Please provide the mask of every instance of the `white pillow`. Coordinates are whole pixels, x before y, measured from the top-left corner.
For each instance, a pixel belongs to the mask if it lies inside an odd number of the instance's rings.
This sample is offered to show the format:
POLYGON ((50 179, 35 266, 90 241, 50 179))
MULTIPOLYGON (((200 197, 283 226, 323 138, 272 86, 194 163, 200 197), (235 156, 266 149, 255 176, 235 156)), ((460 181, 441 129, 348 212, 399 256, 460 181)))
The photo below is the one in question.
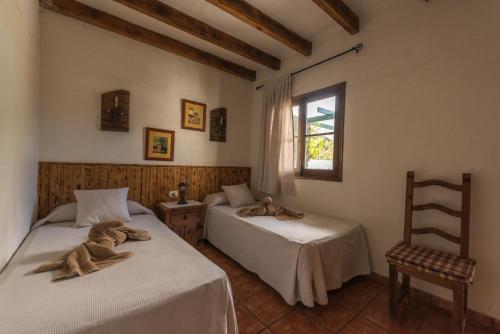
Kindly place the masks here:
POLYGON ((220 192, 216 193, 208 194, 205 198, 203 202, 205 204, 208 206, 212 206, 223 205, 229 204, 229 201, 225 193, 226 192, 220 192))
MULTIPOLYGON (((62 222, 75 221, 77 216, 77 202, 69 203, 57 207, 47 216, 39 220, 33 225, 32 229, 36 228, 50 222, 62 222)), ((127 206, 129 215, 138 215, 143 214, 154 215, 153 211, 143 206, 139 203, 131 200, 127 200, 127 206)))
POLYGON ((33 229, 43 225, 48 222, 60 222, 75 221, 77 212, 77 203, 68 203, 57 207, 50 212, 50 214, 35 223, 32 228, 33 229))
POLYGON ((222 186, 222 190, 223 189, 230 203, 231 207, 239 207, 241 206, 255 204, 255 200, 248 187, 246 183, 242 183, 244 184, 229 186, 222 186))
POLYGON ((75 227, 80 227, 92 225, 108 220, 120 220, 126 222, 131 221, 126 201, 129 188, 120 188, 118 189, 84 190, 75 190, 74 194, 77 200, 77 214, 75 227))
POLYGON ((128 200, 127 201, 127 205, 128 211, 130 215, 139 215, 143 214, 154 215, 154 212, 151 210, 143 206, 139 203, 134 201, 128 200))

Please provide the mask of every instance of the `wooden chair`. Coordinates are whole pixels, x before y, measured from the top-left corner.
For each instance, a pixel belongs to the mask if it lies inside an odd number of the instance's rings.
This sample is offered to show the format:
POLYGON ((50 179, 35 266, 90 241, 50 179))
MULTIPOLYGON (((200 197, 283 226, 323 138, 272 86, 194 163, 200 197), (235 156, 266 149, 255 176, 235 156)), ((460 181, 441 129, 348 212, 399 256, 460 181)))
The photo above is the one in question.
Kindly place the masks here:
POLYGON ((462 184, 458 185, 439 180, 430 180, 418 182, 414 182, 414 172, 408 171, 407 176, 405 210, 404 241, 400 243, 387 252, 386 257, 389 263, 389 299, 391 315, 396 315, 398 306, 402 299, 409 293, 410 285, 410 276, 430 282, 452 290, 453 294, 453 317, 457 320, 462 331, 465 324, 468 288, 472 282, 475 265, 475 261, 469 258, 469 227, 471 178, 471 174, 463 174, 462 184), (413 211, 430 210, 428 209, 438 210, 446 214, 459 218, 461 222, 461 232, 459 237, 450 234, 440 229, 432 227, 418 228, 412 228, 413 211), (436 203, 414 205, 413 200, 414 189, 429 186, 438 186, 462 193, 461 210, 457 211, 436 203), (460 245, 460 256, 412 244, 411 238, 413 234, 428 234, 430 233, 437 235, 449 241, 460 245), (401 287, 398 291, 398 273, 402 273, 402 282, 401 287))

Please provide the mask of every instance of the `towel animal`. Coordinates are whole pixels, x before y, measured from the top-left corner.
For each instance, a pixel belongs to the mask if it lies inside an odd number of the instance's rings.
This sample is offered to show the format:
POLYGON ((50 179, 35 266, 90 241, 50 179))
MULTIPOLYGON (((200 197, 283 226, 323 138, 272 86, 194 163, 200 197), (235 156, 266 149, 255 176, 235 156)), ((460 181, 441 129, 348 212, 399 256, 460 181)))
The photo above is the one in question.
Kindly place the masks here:
POLYGON ((304 213, 292 210, 280 206, 272 205, 272 197, 265 197, 261 202, 261 206, 257 207, 243 208, 237 211, 237 215, 241 217, 267 216, 273 216, 280 220, 288 220, 301 219, 304 217, 304 213))
POLYGON ((53 280, 57 280, 67 278, 84 275, 110 266, 123 261, 134 254, 131 252, 116 253, 112 247, 119 245, 128 240, 134 240, 143 241, 152 239, 147 231, 128 228, 122 221, 108 221, 95 224, 90 230, 88 234, 88 240, 76 248, 57 259, 42 265, 32 272, 36 273, 56 270, 60 270, 54 274, 53 280))

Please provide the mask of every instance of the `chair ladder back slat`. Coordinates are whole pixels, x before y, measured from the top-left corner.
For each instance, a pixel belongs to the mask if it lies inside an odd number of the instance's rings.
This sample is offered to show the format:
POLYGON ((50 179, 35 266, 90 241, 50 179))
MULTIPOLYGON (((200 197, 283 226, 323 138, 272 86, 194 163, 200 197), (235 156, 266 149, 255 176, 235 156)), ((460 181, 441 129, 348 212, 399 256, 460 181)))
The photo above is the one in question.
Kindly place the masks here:
POLYGON ((461 233, 460 256, 468 259, 469 255, 469 236, 470 214, 471 186, 471 174, 465 172, 462 176, 462 204, 461 213, 462 211, 461 220, 461 233))
POLYGON ((457 217, 461 217, 462 215, 461 211, 458 211, 442 205, 441 204, 433 203, 427 203, 425 204, 413 205, 413 209, 414 211, 433 210, 437 210, 452 216, 457 217))
POLYGON ((406 190, 405 209, 404 232, 404 243, 411 244, 412 227, 413 207, 414 180, 414 171, 408 171, 407 173, 406 190))
POLYGON ((459 191, 460 193, 463 189, 462 185, 453 184, 445 181, 433 179, 430 180, 417 182, 414 183, 414 188, 417 188, 431 186, 438 186, 446 188, 450 190, 459 191))
POLYGON ((438 228, 430 227, 423 227, 425 228, 420 228, 412 229, 412 234, 434 234, 439 236, 451 242, 461 245, 461 237, 458 237, 448 233, 438 228))

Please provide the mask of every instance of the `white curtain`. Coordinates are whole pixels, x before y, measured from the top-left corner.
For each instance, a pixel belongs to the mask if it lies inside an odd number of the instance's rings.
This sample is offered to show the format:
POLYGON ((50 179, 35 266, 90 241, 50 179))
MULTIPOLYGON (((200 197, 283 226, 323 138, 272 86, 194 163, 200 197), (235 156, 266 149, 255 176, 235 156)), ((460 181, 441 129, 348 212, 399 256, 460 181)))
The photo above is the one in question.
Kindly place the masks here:
POLYGON ((260 162, 258 166, 257 177, 257 190, 267 194, 295 194, 293 151, 293 118, 291 110, 292 105, 291 96, 291 79, 289 76, 285 78, 271 83, 266 83, 264 87, 263 98, 262 133, 260 143, 260 162))

